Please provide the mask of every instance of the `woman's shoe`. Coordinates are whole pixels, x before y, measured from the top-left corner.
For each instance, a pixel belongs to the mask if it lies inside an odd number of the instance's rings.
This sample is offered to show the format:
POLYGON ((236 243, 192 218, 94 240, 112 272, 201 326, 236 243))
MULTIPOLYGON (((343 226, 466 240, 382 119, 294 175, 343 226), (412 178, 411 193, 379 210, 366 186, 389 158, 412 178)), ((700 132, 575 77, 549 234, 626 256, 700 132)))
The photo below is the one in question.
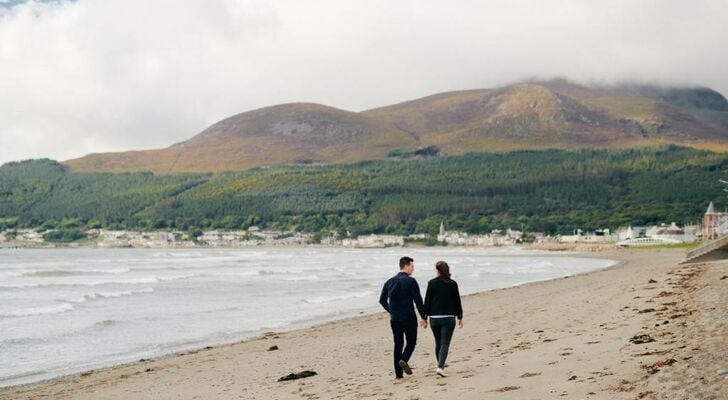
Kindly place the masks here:
POLYGON ((442 377, 447 377, 447 375, 442 368, 437 368, 436 370, 436 374, 442 377))

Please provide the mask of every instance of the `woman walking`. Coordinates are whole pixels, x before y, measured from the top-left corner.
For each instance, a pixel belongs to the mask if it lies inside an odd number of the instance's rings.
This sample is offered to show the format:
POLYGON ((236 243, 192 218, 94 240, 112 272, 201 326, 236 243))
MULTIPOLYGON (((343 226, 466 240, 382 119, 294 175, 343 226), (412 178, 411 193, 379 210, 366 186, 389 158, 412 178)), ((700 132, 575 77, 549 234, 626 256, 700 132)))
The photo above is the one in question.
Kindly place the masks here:
POLYGON ((463 328, 463 312, 457 283, 451 277, 449 265, 444 261, 439 261, 435 264, 436 272, 436 277, 428 282, 424 307, 424 312, 429 318, 429 323, 435 339, 435 355, 437 362, 436 374, 443 377, 447 376, 444 371, 446 361, 457 318, 459 327, 463 328))

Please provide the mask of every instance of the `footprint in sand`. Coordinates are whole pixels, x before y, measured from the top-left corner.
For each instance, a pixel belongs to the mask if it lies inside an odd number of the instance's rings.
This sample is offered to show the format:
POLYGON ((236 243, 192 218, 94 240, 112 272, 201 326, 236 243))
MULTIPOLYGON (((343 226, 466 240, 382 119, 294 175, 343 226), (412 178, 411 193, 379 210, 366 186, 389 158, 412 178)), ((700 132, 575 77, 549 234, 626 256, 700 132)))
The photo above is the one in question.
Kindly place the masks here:
POLYGON ((506 386, 496 389, 495 389, 490 392, 506 392, 511 391, 518 390, 521 388, 517 386, 506 386))

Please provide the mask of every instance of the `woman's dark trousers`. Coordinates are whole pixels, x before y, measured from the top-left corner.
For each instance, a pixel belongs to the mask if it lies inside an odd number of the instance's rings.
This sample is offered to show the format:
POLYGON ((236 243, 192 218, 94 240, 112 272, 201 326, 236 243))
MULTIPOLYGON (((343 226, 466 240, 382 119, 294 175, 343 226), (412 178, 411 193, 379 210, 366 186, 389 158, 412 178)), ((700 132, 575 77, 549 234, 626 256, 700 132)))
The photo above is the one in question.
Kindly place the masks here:
POLYGON ((430 318, 430 326, 434 335, 435 341, 435 354, 439 369, 440 368, 444 368, 448 353, 450 344, 456 324, 455 317, 446 317, 444 318, 430 318))

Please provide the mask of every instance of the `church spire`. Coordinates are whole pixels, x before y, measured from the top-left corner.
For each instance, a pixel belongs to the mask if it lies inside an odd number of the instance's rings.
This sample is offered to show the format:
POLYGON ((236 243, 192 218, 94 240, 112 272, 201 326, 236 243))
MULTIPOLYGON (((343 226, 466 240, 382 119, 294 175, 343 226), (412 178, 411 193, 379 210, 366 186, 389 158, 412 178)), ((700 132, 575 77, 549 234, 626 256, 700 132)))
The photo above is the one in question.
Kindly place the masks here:
POLYGON ((706 212, 706 215, 715 214, 715 211, 713 202, 711 201, 709 204, 708 208, 706 212))

